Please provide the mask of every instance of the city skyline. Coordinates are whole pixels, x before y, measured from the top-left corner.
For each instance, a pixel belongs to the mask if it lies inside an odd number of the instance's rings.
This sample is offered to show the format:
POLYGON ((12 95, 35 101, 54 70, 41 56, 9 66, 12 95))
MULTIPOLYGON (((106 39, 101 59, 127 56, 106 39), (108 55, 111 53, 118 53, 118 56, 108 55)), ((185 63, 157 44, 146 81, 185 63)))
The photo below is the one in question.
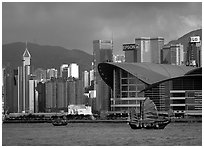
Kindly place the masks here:
POLYGON ((141 3, 136 2, 130 3, 123 3, 119 2, 113 3, 97 3, 93 2, 89 3, 35 3, 17 3, 19 2, 11 3, 4 2, 2 5, 2 44, 21 41, 22 42, 28 41, 44 45, 52 45, 61 46, 68 49, 80 49, 88 53, 92 54, 92 41, 96 39, 113 40, 114 47, 113 54, 122 54, 122 44, 134 42, 134 39, 138 37, 164 37, 164 42, 167 43, 172 40, 178 39, 179 37, 188 32, 197 29, 202 28, 202 3, 198 2, 192 3, 183 2, 177 3, 173 2, 169 3, 151 3, 153 2, 141 3))

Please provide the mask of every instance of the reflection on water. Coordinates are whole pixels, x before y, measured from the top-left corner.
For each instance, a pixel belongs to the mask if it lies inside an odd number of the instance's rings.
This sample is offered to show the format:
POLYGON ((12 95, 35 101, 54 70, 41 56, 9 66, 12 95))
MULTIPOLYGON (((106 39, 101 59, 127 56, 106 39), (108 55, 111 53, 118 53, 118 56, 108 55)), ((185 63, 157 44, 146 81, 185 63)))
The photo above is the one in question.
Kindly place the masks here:
POLYGON ((70 123, 66 126, 56 127, 51 124, 45 123, 25 124, 27 123, 19 124, 2 124, 2 146, 10 145, 14 146, 21 145, 27 145, 34 146, 36 145, 41 146, 45 145, 56 146, 87 146, 91 145, 100 146, 100 145, 104 146, 108 145, 117 146, 124 145, 135 146, 139 145, 146 146, 160 145, 163 146, 167 145, 172 146, 179 146, 177 145, 186 146, 202 146, 202 123, 171 123, 163 130, 146 130, 148 129, 133 130, 125 123, 70 123))

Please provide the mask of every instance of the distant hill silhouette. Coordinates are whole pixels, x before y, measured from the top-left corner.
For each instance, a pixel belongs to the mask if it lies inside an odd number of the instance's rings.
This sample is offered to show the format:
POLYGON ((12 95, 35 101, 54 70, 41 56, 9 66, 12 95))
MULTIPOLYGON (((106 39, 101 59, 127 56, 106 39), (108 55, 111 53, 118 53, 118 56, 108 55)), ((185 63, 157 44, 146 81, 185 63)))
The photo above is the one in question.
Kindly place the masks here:
MULTIPOLYGON (((59 71, 59 67, 64 63, 68 64, 72 63, 76 63, 79 64, 80 68, 80 72, 86 70, 90 70, 91 68, 91 63, 93 59, 93 56, 79 49, 69 50, 62 47, 56 46, 45 46, 32 43, 28 43, 27 47, 32 57, 31 65, 35 68, 32 69, 41 68, 47 69, 50 68, 57 68, 59 71)), ((18 66, 22 66, 22 56, 25 50, 25 43, 19 42, 15 42, 17 43, 4 44, 2 47, 2 62, 3 66, 10 64, 13 68, 17 68, 18 66)), ((199 30, 192 31, 184 35, 176 40, 170 41, 167 45, 180 43, 184 45, 184 49, 185 51, 188 45, 189 39, 192 36, 200 36, 202 40, 202 29, 197 29, 199 30)))
POLYGON ((195 30, 188 33, 184 35, 176 40, 170 41, 167 45, 173 44, 177 44, 181 43, 184 47, 184 50, 186 50, 188 46, 188 44, 190 37, 195 36, 200 36, 200 37, 202 41, 202 29, 197 29, 199 30, 195 30))
MULTIPOLYGON (((27 48, 31 55, 31 63, 32 67, 35 67, 32 69, 41 68, 47 69, 50 68, 55 68, 59 70, 60 66, 65 63, 65 64, 76 63, 80 66, 80 72, 86 70, 90 70, 91 66, 91 63, 93 59, 92 55, 89 54, 81 50, 76 49, 72 50, 69 50, 62 47, 56 46, 44 46, 32 43, 27 43, 27 48)), ((17 43, 4 44, 2 47, 2 62, 3 66, 9 65, 13 67, 13 68, 17 68, 18 66, 22 66, 22 56, 24 52, 26 47, 25 43, 19 42, 15 42, 17 43)))

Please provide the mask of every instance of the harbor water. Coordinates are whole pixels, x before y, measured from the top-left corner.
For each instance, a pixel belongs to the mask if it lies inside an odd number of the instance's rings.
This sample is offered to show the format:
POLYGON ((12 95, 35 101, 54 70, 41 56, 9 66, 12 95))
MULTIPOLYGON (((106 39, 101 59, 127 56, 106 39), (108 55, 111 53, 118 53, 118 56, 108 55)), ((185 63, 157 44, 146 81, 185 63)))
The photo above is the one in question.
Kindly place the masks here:
POLYGON ((70 123, 66 126, 54 126, 50 123, 7 123, 2 125, 2 145, 5 146, 202 146, 202 123, 171 123, 167 125, 165 129, 161 130, 154 130, 142 129, 134 130, 130 128, 128 124, 124 123, 70 123))

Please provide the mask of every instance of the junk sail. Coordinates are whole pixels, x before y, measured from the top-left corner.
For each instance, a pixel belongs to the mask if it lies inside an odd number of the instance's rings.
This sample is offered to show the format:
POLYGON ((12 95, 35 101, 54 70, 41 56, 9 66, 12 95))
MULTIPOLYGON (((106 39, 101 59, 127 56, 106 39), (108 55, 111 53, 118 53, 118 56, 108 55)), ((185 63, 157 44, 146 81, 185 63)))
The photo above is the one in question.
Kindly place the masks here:
POLYGON ((135 110, 131 110, 129 116, 129 124, 132 129, 139 129, 143 128, 150 129, 164 129, 166 125, 168 125, 170 122, 170 120, 165 118, 161 118, 158 116, 158 112, 156 106, 153 101, 148 98, 147 98, 143 101, 145 102, 140 102, 140 111, 138 116, 138 112, 135 110))

